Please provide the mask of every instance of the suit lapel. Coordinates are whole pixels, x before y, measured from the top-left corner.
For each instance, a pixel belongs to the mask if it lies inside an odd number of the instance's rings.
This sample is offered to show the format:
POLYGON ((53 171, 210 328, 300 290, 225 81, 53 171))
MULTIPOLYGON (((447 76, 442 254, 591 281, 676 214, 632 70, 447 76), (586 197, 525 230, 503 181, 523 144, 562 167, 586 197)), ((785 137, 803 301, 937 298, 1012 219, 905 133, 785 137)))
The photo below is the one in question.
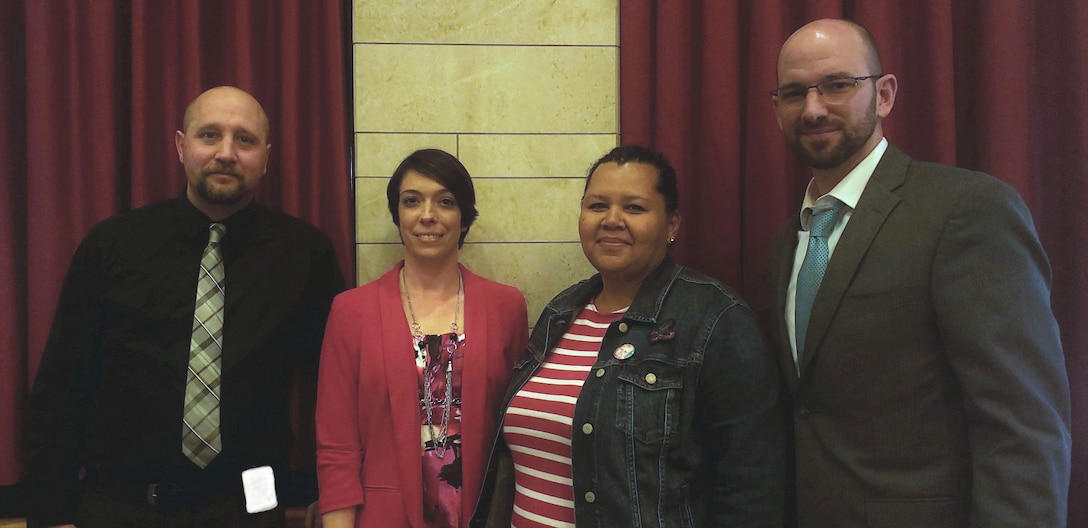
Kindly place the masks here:
MULTIPOLYGON (((379 287, 378 299, 381 317, 383 361, 389 392, 391 416, 407 418, 395 421, 393 433, 397 444, 405 448, 397 450, 398 465, 400 469, 401 491, 406 512, 422 512, 421 421, 419 407, 419 391, 408 323, 403 313, 399 288, 401 263, 385 276, 379 287)), ((415 515, 409 517, 416 521, 415 515)))
POLYGON ((895 192, 903 183, 910 158, 889 144, 884 155, 874 171, 850 219, 837 244, 814 302, 806 340, 806 347, 802 357, 802 377, 819 351, 832 319, 841 303, 845 292, 853 280, 864 256, 868 251, 880 228, 901 199, 895 192))
POLYGON ((791 393, 796 393, 798 382, 797 368, 794 361, 785 314, 788 290, 794 259, 794 251, 798 242, 797 232, 799 228, 796 215, 780 232, 773 242, 771 249, 772 255, 771 260, 776 266, 771 272, 773 283, 773 316, 771 320, 775 321, 773 332, 773 337, 778 345, 776 349, 780 367, 787 381, 787 386, 791 393))

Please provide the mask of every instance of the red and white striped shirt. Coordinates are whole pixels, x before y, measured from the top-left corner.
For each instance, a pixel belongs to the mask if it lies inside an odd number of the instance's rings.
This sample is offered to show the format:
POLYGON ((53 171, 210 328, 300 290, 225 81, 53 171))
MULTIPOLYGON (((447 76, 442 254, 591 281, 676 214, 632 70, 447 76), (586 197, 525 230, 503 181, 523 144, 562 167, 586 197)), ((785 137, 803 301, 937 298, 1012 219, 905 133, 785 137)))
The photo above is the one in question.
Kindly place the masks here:
POLYGON ((601 314, 591 302, 581 312, 532 378, 522 387, 509 404, 503 427, 504 438, 511 451, 515 470, 515 490, 512 526, 519 528, 550 527, 574 527, 574 509, 571 458, 572 420, 576 402, 583 384, 598 355, 601 343, 609 325, 625 312, 626 308, 617 312, 601 314))

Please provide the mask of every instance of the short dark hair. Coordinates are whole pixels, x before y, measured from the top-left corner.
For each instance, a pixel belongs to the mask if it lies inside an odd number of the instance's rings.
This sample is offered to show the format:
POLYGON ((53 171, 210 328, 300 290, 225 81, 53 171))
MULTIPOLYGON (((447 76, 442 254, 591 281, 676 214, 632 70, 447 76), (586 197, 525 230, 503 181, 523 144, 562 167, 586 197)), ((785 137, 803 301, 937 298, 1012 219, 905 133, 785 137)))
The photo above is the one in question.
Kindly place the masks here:
POLYGON ((676 172, 664 154, 641 145, 630 144, 614 148, 608 153, 596 161, 590 168, 587 174, 585 186, 583 192, 587 189, 593 174, 600 165, 607 163, 615 163, 620 166, 629 163, 643 163, 651 166, 658 172, 658 181, 655 189, 665 198, 666 212, 671 216, 679 211, 679 197, 676 172))
POLYGON ((386 190, 389 210, 394 224, 399 227, 399 217, 398 213, 400 186, 407 172, 414 171, 440 184, 451 192, 456 200, 461 214, 461 230, 458 247, 462 246, 470 228, 478 215, 474 187, 469 173, 462 163, 454 156, 440 149, 421 149, 412 153, 401 162, 392 175, 386 190))

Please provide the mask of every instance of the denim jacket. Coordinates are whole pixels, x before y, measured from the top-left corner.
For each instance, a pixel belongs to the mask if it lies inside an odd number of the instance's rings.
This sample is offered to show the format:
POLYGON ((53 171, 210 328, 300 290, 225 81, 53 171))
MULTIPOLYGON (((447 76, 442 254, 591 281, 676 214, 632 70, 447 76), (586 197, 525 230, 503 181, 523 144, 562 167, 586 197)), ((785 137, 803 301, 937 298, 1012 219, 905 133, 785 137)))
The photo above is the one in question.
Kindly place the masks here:
MULTIPOLYGON (((778 402, 780 383, 774 360, 766 350, 753 313, 736 294, 712 278, 677 265, 668 257, 646 278, 626 314, 610 326, 576 403, 572 425, 572 460, 576 526, 610 527, 781 526, 783 510, 783 421, 778 402), (627 358, 616 349, 632 347, 634 352, 627 358)), ((535 372, 584 306, 602 289, 601 277, 596 275, 559 293, 545 308, 533 330, 526 352, 518 359, 502 410, 535 372)), ((477 509, 477 518, 488 510, 486 503, 477 509)))

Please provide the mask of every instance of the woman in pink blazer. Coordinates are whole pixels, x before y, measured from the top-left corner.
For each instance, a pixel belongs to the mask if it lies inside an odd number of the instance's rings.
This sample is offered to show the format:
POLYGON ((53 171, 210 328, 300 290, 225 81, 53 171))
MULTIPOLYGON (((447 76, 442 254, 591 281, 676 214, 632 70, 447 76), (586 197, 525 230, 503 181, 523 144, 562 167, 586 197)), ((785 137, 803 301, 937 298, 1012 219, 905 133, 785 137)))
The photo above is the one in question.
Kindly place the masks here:
POLYGON ((317 457, 320 494, 319 507, 325 527, 465 527, 477 503, 497 425, 497 408, 508 383, 513 362, 527 344, 526 300, 517 289, 479 277, 458 262, 458 252, 477 214, 472 180, 463 165, 449 153, 431 149, 414 152, 398 166, 387 188, 388 205, 405 249, 404 260, 377 280, 337 296, 329 318, 322 352, 317 403, 317 457))

